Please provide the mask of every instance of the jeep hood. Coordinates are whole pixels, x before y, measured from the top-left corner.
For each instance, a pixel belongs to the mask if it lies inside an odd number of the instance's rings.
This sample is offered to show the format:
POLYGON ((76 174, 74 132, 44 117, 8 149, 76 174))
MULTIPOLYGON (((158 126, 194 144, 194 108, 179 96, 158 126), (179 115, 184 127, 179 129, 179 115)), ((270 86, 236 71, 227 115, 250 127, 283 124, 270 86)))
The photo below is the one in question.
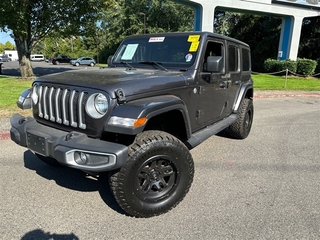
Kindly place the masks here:
POLYGON ((36 79, 36 82, 46 82, 64 85, 88 88, 105 91, 113 98, 115 98, 115 90, 121 88, 124 90, 126 96, 130 96, 140 94, 153 92, 168 89, 181 88, 187 86, 187 79, 190 79, 190 75, 186 72, 174 71, 168 71, 144 69, 131 70, 124 68, 105 68, 103 69, 77 70, 67 71, 62 73, 52 74, 40 77, 36 79))

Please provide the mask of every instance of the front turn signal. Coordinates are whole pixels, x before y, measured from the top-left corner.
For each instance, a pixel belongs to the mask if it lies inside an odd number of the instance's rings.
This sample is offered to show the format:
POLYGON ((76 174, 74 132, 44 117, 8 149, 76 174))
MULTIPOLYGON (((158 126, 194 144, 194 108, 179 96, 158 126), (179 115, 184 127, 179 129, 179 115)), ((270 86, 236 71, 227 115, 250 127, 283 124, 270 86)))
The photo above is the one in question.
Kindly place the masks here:
POLYGON ((134 126, 133 127, 135 128, 143 126, 147 121, 147 118, 145 117, 141 117, 143 118, 139 118, 134 121, 134 126))

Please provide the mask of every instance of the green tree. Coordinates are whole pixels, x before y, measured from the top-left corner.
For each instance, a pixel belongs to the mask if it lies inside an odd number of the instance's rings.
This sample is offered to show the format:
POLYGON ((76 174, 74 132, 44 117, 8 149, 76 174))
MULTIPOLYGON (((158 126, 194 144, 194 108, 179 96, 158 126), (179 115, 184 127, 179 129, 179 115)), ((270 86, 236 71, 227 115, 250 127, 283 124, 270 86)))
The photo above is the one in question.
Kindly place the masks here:
POLYGON ((14 50, 15 48, 15 46, 9 41, 7 41, 4 45, 4 50, 14 50))
POLYGON ((269 58, 275 58, 277 55, 280 35, 281 27, 281 19, 276 17, 270 16, 265 16, 234 13, 218 12, 215 16, 215 28, 218 32, 226 35, 240 40, 249 44, 251 48, 252 62, 252 67, 254 71, 262 71, 263 69, 264 61, 269 58))
POLYGON ((49 0, 34 0, 30 1, 22 0, 0 0, 0 30, 6 31, 11 30, 12 32, 12 36, 15 42, 19 57, 19 62, 21 74, 22 77, 34 76, 30 61, 30 55, 35 46, 51 32, 53 31, 62 35, 80 35, 81 30, 83 25, 90 23, 95 24, 99 10, 103 7, 104 1, 102 0, 49 0))
MULTIPOLYGON (((179 4, 169 0, 138 0, 134 1, 130 0, 109 0, 107 6, 104 10, 100 27, 105 33, 104 53, 112 54, 121 41, 127 36, 136 34, 164 32, 185 31, 189 31, 193 29, 194 17, 193 9, 185 5, 179 4)), ((107 54, 103 54, 105 58, 107 54)))
POLYGON ((300 58, 304 58, 316 60, 320 57, 320 47, 319 49, 320 43, 320 17, 315 17, 313 18, 308 18, 304 19, 302 29, 301 31, 301 35, 299 47, 299 52, 298 54, 300 58))

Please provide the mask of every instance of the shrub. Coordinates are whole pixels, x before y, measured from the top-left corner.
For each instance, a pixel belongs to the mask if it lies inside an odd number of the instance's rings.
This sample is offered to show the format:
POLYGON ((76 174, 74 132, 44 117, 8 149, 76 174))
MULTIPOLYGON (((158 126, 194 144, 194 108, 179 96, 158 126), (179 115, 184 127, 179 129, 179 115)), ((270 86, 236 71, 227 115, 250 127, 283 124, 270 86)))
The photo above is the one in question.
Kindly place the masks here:
POLYGON ((291 72, 294 73, 296 73, 297 69, 297 62, 296 62, 292 60, 288 59, 286 60, 278 61, 278 71, 283 71, 287 69, 291 72))
POLYGON ((266 59, 264 62, 264 69, 267 70, 265 71, 270 73, 272 72, 276 72, 277 70, 277 64, 278 60, 272 59, 268 58, 270 59, 266 59))
POLYGON ((264 67, 267 72, 276 72, 285 71, 287 68, 290 72, 295 73, 296 73, 297 69, 297 63, 294 61, 289 59, 287 60, 283 60, 267 59, 264 63, 264 67))
POLYGON ((298 58, 297 65, 297 73, 303 75, 308 76, 314 74, 315 71, 317 66, 317 62, 314 60, 303 58, 298 58))
POLYGON ((317 65, 317 62, 314 60, 308 59, 302 58, 304 59, 298 58, 297 63, 297 73, 306 76, 312 75, 316 72, 315 71, 317 65))

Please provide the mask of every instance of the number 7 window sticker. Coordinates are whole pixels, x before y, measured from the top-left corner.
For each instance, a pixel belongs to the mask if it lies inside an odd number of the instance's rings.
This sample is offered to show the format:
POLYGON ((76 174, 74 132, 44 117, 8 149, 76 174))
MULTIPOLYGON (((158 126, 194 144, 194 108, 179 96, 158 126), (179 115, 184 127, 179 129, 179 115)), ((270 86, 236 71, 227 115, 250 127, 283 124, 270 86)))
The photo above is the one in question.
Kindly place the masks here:
POLYGON ((200 38, 200 35, 189 35, 188 39, 187 41, 191 43, 189 48, 189 52, 185 57, 186 62, 190 62, 192 60, 193 56, 191 53, 194 52, 196 52, 198 49, 200 41, 199 42, 200 38))
POLYGON ((200 41, 199 42, 200 38, 200 35, 190 35, 188 38, 188 42, 191 42, 189 50, 189 52, 196 52, 198 49, 200 41))

